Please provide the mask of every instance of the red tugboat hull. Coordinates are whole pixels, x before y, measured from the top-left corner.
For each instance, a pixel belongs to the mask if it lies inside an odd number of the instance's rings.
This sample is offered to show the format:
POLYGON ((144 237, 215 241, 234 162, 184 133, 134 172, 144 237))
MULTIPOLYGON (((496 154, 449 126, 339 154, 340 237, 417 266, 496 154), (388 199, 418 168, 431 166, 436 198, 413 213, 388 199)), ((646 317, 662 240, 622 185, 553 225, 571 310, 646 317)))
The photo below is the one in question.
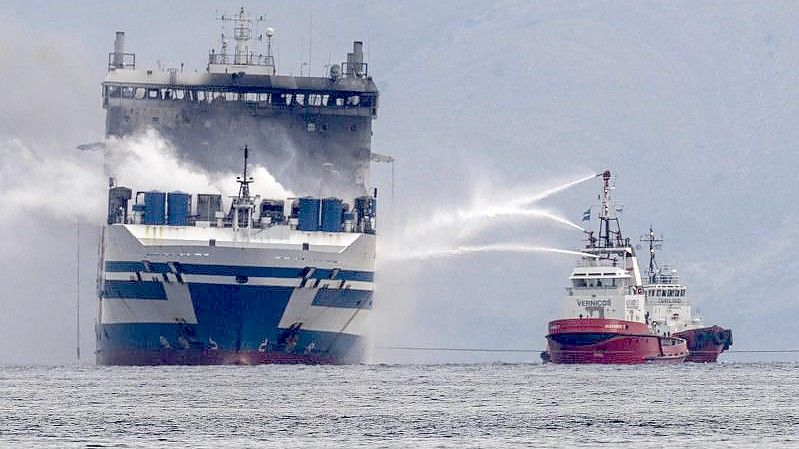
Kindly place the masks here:
POLYGON ((732 331, 718 326, 711 326, 702 328, 686 330, 674 334, 675 336, 686 340, 690 353, 686 360, 687 362, 706 363, 715 363, 720 353, 728 349, 732 344, 732 331))
POLYGON ((681 338, 659 336, 651 333, 647 325, 643 323, 612 319, 596 318, 554 320, 549 323, 548 350, 541 356, 548 362, 563 364, 631 364, 654 363, 683 363, 689 354, 686 341, 681 338))

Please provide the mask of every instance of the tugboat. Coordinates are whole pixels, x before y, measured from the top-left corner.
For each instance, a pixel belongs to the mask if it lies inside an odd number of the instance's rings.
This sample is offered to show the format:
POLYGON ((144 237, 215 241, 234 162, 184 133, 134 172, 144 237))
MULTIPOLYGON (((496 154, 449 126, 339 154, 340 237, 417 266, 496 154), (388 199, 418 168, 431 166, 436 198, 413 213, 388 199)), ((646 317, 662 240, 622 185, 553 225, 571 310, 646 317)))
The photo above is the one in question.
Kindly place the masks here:
POLYGON ((582 251, 583 256, 574 269, 570 278, 572 285, 566 288, 564 318, 549 322, 548 348, 541 356, 545 362, 568 364, 630 364, 653 363, 682 363, 689 354, 686 339, 659 334, 654 331, 646 313, 644 290, 635 252, 628 238, 623 238, 615 204, 611 199, 612 179, 610 171, 606 171, 600 175, 603 183, 599 216, 600 224, 598 238, 588 230, 588 244, 582 251))
POLYGON ((663 240, 657 237, 651 227, 648 234, 640 240, 649 243, 649 265, 647 271, 648 283, 644 286, 647 311, 653 327, 657 330, 686 340, 690 353, 685 361, 703 363, 716 362, 720 353, 728 349, 732 344, 732 331, 718 326, 703 326, 701 317, 692 310, 690 298, 686 294, 686 288, 680 281, 677 269, 670 266, 658 266, 655 255, 663 240))

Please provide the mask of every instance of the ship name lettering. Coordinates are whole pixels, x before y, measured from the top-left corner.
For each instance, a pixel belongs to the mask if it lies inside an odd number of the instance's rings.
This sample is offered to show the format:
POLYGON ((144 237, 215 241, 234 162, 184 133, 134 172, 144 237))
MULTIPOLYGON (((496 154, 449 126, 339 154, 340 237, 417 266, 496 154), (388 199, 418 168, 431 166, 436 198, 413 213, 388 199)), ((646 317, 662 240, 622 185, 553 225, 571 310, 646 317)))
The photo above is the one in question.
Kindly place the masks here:
POLYGON ((611 306, 613 300, 609 299, 601 299, 579 300, 578 298, 577 302, 578 306, 583 307, 606 307, 611 306))

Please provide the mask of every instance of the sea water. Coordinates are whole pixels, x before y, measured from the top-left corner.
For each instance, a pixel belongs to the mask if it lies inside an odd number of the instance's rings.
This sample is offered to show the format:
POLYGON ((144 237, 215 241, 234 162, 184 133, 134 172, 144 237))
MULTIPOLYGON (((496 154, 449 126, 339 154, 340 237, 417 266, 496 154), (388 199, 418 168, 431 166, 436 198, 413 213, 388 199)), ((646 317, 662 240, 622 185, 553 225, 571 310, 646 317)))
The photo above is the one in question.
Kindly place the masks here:
POLYGON ((653 447, 692 448, 744 447, 799 448, 799 363, 749 363, 687 364, 676 366, 563 366, 530 364, 304 366, 152 367, 0 367, 0 447, 37 448, 102 447, 172 448, 327 447, 653 447))

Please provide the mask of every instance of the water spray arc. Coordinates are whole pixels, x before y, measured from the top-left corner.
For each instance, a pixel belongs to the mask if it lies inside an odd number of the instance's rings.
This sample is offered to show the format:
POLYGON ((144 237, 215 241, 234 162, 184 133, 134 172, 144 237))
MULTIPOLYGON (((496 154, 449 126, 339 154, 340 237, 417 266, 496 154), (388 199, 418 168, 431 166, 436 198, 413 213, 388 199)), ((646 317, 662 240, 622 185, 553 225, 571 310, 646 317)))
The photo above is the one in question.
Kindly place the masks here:
POLYGON ((447 228, 460 227, 467 223, 490 219, 524 218, 537 219, 548 219, 581 231, 585 231, 582 227, 562 217, 541 209, 530 209, 529 206, 544 199, 594 178, 601 174, 591 174, 539 193, 514 198, 502 204, 486 207, 475 205, 468 209, 460 209, 453 212, 435 214, 433 218, 418 225, 409 227, 406 231, 407 236, 423 236, 447 228))
POLYGON ((517 198, 510 202, 511 206, 519 207, 528 206, 556 194, 595 178, 601 177, 604 172, 600 172, 581 177, 575 180, 559 186, 549 189, 537 194, 525 197, 517 198))
MULTIPOLYGON (((420 237, 441 235, 442 231, 457 236, 456 240, 463 240, 463 236, 488 225, 496 225, 498 220, 519 219, 548 220, 582 232, 587 232, 582 226, 546 210, 530 207, 532 204, 602 175, 592 174, 583 176, 567 183, 533 194, 529 194, 514 198, 501 204, 482 207, 475 205, 468 209, 460 209, 446 213, 440 213, 425 222, 406 228, 405 237, 411 241, 421 241, 420 237)), ((561 249, 527 245, 523 243, 503 244, 471 245, 452 243, 447 247, 438 249, 417 251, 409 250, 407 242, 391 254, 383 258, 386 262, 416 259, 414 260, 463 255, 481 252, 551 253, 578 255, 585 256, 580 252, 561 249)))
POLYGON ((596 258, 597 256, 577 251, 546 247, 511 244, 492 244, 490 245, 460 246, 455 248, 410 253, 391 256, 386 257, 384 260, 388 262, 396 262, 412 260, 421 260, 465 255, 475 253, 489 253, 493 252, 514 253, 528 254, 535 253, 549 253, 573 255, 596 258))

